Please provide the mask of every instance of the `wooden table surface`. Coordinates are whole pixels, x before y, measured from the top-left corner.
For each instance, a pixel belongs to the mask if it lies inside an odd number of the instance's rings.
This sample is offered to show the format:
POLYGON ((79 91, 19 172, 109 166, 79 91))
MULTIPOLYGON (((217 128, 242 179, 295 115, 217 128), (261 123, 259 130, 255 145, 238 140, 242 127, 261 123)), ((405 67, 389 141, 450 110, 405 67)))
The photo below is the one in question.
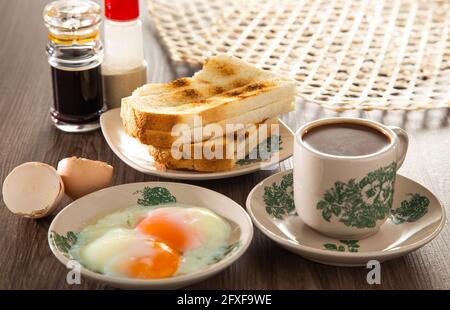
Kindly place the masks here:
MULTIPOLYGON (((38 0, 0 0, 0 27, 1 31, 0 60, 0 177, 2 181, 15 166, 28 161, 39 161, 54 165, 62 158, 75 155, 108 162, 115 167, 114 184, 134 182, 164 180, 140 173, 122 163, 109 148, 100 131, 82 134, 69 134, 58 131, 50 122, 49 109, 52 103, 50 74, 45 53, 46 33, 42 20, 41 13, 46 1, 38 0)), ((331 267, 311 262, 285 250, 267 238, 255 228, 254 239, 249 249, 241 259, 220 274, 193 286, 193 289, 428 289, 450 289, 450 230, 447 224, 440 235, 426 246, 401 258, 382 264, 381 285, 368 285, 366 281, 367 269, 331 267)), ((66 269, 52 254, 47 243, 47 231, 54 215, 40 220, 32 220, 13 215, 5 207, 2 199, 0 207, 0 289, 104 289, 109 287, 84 278, 81 285, 66 285, 66 269)), ((449 214, 450 202, 450 128, 448 122, 450 114, 448 110, 435 110, 426 112, 362 112, 347 112, 338 115, 367 117, 387 124, 398 125, 408 130, 411 137, 410 149, 400 173, 425 185, 441 200, 449 214)), ((249 192, 257 183, 276 171, 290 168, 292 163, 288 160, 280 164, 277 170, 260 172, 230 179, 207 181, 186 182, 212 189, 228 196, 243 206, 249 192)), ((151 28, 145 9, 141 3, 145 29, 146 56, 148 60, 150 80, 154 82, 168 81, 174 78, 175 69, 171 67, 151 28)), ((293 129, 310 120, 338 114, 324 110, 313 104, 299 103, 296 111, 285 118, 293 129)), ((70 202, 67 198, 61 207, 70 202)))

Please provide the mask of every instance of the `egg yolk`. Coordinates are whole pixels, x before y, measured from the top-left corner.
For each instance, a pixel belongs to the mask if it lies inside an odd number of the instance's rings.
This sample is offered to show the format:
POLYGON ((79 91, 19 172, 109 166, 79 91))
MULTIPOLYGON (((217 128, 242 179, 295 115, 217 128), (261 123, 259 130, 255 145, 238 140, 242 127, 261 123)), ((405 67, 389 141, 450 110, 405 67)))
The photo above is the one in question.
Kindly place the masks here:
POLYGON ((196 239, 188 229, 180 223, 162 214, 150 215, 143 219, 137 226, 137 230, 144 234, 149 235, 157 241, 162 242, 179 252, 183 252, 193 247, 196 239))
POLYGON ((128 264, 128 272, 131 277, 142 279, 152 279, 165 278, 174 275, 177 270, 180 261, 180 257, 178 253, 169 247, 159 242, 154 242, 152 248, 155 252, 150 256, 136 257, 130 258, 128 264))

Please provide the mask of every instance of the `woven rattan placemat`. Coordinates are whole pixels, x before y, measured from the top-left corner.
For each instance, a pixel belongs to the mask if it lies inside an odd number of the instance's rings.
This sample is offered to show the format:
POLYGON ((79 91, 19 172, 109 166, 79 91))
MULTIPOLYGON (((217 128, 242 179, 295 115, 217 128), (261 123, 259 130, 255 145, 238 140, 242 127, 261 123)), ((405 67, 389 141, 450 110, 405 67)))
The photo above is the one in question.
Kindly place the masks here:
POLYGON ((174 63, 199 66, 205 58, 213 54, 227 52, 263 68, 291 76, 297 80, 299 95, 307 100, 337 111, 355 109, 415 110, 450 106, 450 1, 424 0, 321 0, 251 0, 247 1, 229 0, 148 0, 148 6, 151 17, 174 63))

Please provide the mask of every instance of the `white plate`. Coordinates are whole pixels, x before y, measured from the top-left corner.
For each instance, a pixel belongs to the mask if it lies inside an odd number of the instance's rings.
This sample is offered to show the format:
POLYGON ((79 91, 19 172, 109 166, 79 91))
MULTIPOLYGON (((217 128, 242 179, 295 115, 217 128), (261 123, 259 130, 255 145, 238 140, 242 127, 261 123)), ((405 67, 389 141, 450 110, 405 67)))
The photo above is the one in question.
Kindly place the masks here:
POLYGON ((338 240, 320 234, 303 223, 296 213, 292 193, 292 169, 272 175, 260 183, 250 192, 246 203, 247 209, 254 223, 265 235, 285 248, 310 260, 329 265, 344 266, 365 266, 369 260, 375 259, 381 262, 402 256, 423 246, 437 236, 445 224, 445 212, 441 203, 429 190, 414 181, 403 176, 397 174, 393 208, 394 212, 376 234, 361 240, 338 240), (407 212, 401 212, 405 217, 394 216, 395 213, 405 210, 407 205, 414 205, 421 202, 423 212, 417 213, 414 218, 406 217, 407 212), (279 211, 277 219, 272 210, 279 211))
POLYGON ((229 242, 231 251, 219 261, 202 270, 190 274, 161 279, 144 280, 109 276, 91 271, 81 266, 81 274, 89 278, 103 282, 114 287, 131 289, 175 289, 201 281, 221 271, 237 260, 247 249, 252 239, 253 233, 253 228, 251 220, 245 210, 230 198, 211 190, 196 186, 186 184, 166 182, 144 182, 120 185, 104 189, 85 196, 73 202, 65 208, 55 217, 50 226, 48 236, 48 241, 52 251, 59 261, 66 265, 71 258, 63 248, 55 244, 55 238, 63 238, 72 232, 77 233, 87 224, 105 215, 136 204, 141 191, 146 187, 164 187, 174 196, 178 202, 207 208, 229 221, 232 227, 232 232, 229 242))
POLYGON ((100 120, 101 128, 104 136, 108 144, 115 154, 125 163, 131 167, 143 173, 169 178, 191 180, 200 180, 226 178, 247 174, 272 166, 292 156, 294 133, 279 119, 280 128, 281 148, 278 154, 278 161, 274 162, 269 159, 267 161, 241 165, 237 164, 233 169, 229 171, 208 173, 183 170, 171 170, 161 171, 156 168, 153 158, 150 156, 146 146, 140 143, 138 140, 127 135, 123 129, 122 122, 120 115, 120 108, 110 110, 102 114, 100 120))

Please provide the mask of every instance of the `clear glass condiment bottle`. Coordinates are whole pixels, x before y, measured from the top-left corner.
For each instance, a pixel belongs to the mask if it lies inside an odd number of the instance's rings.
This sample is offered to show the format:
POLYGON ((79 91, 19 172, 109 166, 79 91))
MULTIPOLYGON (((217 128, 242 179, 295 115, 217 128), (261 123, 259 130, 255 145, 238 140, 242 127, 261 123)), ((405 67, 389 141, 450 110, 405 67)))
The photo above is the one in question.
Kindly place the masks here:
POLYGON ((101 64, 103 60, 103 49, 99 33, 99 25, 101 21, 101 7, 93 1, 73 0, 65 1, 55 1, 47 5, 44 9, 43 16, 45 24, 48 29, 48 43, 46 48, 51 71, 53 90, 54 103, 51 109, 51 118, 57 128, 67 132, 84 132, 99 128, 99 116, 106 108, 103 101, 103 90, 101 74, 101 64))

